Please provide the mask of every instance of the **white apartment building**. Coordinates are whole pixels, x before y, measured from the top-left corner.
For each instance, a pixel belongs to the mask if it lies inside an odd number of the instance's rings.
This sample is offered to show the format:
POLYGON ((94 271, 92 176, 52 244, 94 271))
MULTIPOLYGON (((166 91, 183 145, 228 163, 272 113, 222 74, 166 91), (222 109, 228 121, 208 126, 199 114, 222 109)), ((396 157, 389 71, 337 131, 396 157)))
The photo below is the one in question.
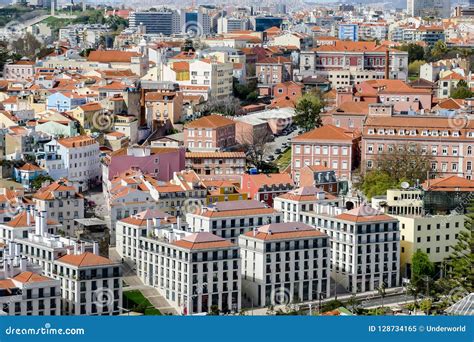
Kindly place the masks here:
POLYGON ((311 186, 304 186, 306 187, 301 187, 279 196, 274 199, 274 208, 283 213, 283 222, 298 222, 300 218, 300 213, 307 211, 313 211, 315 205, 320 204, 324 205, 339 206, 340 202, 343 202, 339 198, 326 192, 319 188, 311 186))
POLYGON ((83 196, 72 183, 65 179, 61 179, 53 183, 46 185, 37 191, 33 196, 33 201, 37 210, 41 212, 46 212, 48 217, 59 222, 62 226, 60 229, 68 236, 73 236, 74 232, 75 224, 74 220, 84 218, 85 211, 84 204, 85 201, 83 196))
POLYGON ((0 242, 7 243, 16 239, 27 238, 29 233, 42 229, 49 234, 57 234, 62 227, 58 222, 47 218, 47 212, 34 210, 31 208, 29 211, 23 210, 13 217, 10 221, 0 224, 0 242))
POLYGON ((7 315, 24 316, 51 316, 60 315, 60 282, 56 280, 40 275, 34 270, 30 271, 25 257, 20 257, 19 252, 19 247, 14 247, 8 251, 10 254, 4 256, 0 273, 0 312, 7 315))
POLYGON ((210 89, 210 95, 213 97, 223 98, 231 95, 233 90, 233 63, 225 62, 220 62, 213 58, 198 60, 189 63, 190 80, 185 82, 186 84, 196 86, 208 86, 210 89))
POLYGON ((61 314, 84 315, 106 315, 119 314, 122 296, 121 279, 121 264, 115 263, 108 259, 98 255, 98 244, 72 239, 50 234, 47 231, 46 217, 40 212, 40 219, 36 219, 34 231, 29 227, 18 229, 22 234, 11 234, 11 240, 3 241, 9 243, 9 250, 15 250, 30 263, 41 267, 43 276, 60 280, 62 303, 61 314))
POLYGON ((179 226, 176 218, 157 211, 147 211, 121 220, 117 224, 117 251, 124 258, 131 259, 136 265, 137 274, 145 284, 156 287, 161 294, 182 314, 190 314, 205 313, 216 309, 222 312, 238 312, 241 307, 241 277, 239 247, 229 241, 210 233, 204 232, 190 234, 175 228, 179 226))
POLYGON ((45 154, 43 158, 39 160, 40 166, 48 170, 49 175, 54 179, 66 178, 75 185, 80 192, 86 191, 91 185, 100 183, 101 171, 99 144, 96 140, 88 136, 83 135, 73 137, 58 139, 54 139, 44 145, 45 150, 45 154))
POLYGON ((399 270, 400 258, 400 233, 398 220, 364 204, 359 207, 348 211, 344 209, 328 206, 316 205, 313 212, 307 211, 300 214, 300 221, 315 226, 331 238, 331 251, 332 275, 334 280, 345 287, 349 291, 353 293, 372 291, 384 283, 386 287, 395 287, 400 285, 400 274, 399 270))
POLYGON ((62 295, 62 308, 63 314, 72 315, 117 315, 121 313, 122 295, 121 264, 113 262, 109 259, 90 252, 84 252, 82 253, 65 255, 55 260, 53 272, 55 278, 61 281, 62 295))
POLYGON ((252 230, 257 227, 268 224, 282 222, 282 214, 264 203, 254 200, 236 200, 238 201, 218 202, 206 207, 195 213, 188 213, 186 216, 186 221, 191 232, 208 232, 230 240, 236 244, 238 236, 252 230))
POLYGON ((268 224, 260 227, 239 237, 242 259, 242 288, 244 299, 257 306, 264 306, 286 304, 295 302, 315 300, 324 297, 330 297, 330 250, 329 237, 312 226, 298 222, 268 224))

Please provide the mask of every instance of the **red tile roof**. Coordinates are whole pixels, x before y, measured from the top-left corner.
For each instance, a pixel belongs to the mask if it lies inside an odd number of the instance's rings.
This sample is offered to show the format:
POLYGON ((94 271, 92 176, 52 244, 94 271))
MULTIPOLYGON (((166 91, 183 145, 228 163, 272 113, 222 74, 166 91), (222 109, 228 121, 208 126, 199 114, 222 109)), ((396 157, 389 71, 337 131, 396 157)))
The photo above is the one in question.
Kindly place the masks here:
POLYGON ((88 252, 77 255, 66 255, 56 260, 77 267, 88 267, 92 266, 111 265, 115 263, 110 259, 88 252))

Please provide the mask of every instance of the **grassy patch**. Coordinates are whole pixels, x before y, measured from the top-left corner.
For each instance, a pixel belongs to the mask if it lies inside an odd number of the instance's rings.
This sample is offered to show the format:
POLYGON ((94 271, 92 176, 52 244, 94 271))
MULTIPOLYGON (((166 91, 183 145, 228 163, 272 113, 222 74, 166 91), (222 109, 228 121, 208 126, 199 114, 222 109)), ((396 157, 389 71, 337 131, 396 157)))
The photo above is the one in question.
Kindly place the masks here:
POLYGON ((291 163, 291 148, 287 148, 277 159, 275 162, 279 170, 282 171, 291 163))
POLYGON ((130 290, 132 291, 127 291, 123 293, 123 307, 129 310, 142 313, 145 315, 161 315, 161 313, 158 309, 154 308, 148 299, 144 297, 142 293, 138 290, 130 290))

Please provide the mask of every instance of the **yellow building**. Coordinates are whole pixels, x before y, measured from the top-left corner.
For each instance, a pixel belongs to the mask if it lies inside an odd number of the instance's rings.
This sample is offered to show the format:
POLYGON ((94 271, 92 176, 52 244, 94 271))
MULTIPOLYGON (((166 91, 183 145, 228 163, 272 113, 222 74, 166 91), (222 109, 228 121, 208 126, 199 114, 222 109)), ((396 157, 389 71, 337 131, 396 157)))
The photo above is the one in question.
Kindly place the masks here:
POLYGON ((452 252, 451 246, 456 245, 458 234, 464 229, 465 215, 447 215, 425 216, 400 216, 392 215, 400 221, 400 257, 402 277, 411 278, 411 262, 413 254, 419 249, 427 254, 431 262, 435 264, 436 275, 440 276, 444 273, 443 262, 452 252))
POLYGON ((218 202, 232 201, 241 200, 248 200, 248 194, 244 192, 240 192, 239 187, 235 184, 229 181, 213 180, 203 180, 202 185, 207 189, 206 204, 210 204, 218 202))
MULTIPOLYGON (((95 102, 92 102, 85 104, 74 109, 69 112, 69 113, 74 119, 78 121, 81 126, 88 132, 92 131, 95 128, 93 127, 98 125, 100 120, 97 116, 104 111, 103 107, 99 103, 95 102)), ((96 129, 100 129, 100 127, 95 127, 96 129)))

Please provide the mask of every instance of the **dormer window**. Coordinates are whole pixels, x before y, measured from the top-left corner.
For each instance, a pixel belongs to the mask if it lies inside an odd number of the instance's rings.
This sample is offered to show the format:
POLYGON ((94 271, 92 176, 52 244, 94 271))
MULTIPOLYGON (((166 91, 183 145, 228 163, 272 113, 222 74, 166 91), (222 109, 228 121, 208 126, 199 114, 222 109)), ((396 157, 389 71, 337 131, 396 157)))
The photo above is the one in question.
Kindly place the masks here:
POLYGON ((447 131, 442 131, 442 136, 449 136, 449 132, 447 131))
POLYGON ((415 130, 411 130, 410 133, 411 136, 415 136, 417 133, 417 131, 415 130))
POLYGON ((399 130, 398 133, 398 134, 402 136, 405 135, 405 131, 402 129, 403 130, 399 130))
POLYGON ((452 133, 452 136, 455 137, 459 137, 460 136, 458 131, 456 131, 452 133))
POLYGON ((422 132, 422 136, 428 136, 428 131, 427 130, 423 130, 422 132))
POLYGON ((431 136, 438 136, 438 131, 436 130, 432 131, 431 132, 431 136))
POLYGON ((374 133, 374 129, 369 129, 368 132, 369 135, 373 135, 374 133))
POLYGON ((378 129, 377 134, 382 135, 384 134, 384 129, 378 129))

